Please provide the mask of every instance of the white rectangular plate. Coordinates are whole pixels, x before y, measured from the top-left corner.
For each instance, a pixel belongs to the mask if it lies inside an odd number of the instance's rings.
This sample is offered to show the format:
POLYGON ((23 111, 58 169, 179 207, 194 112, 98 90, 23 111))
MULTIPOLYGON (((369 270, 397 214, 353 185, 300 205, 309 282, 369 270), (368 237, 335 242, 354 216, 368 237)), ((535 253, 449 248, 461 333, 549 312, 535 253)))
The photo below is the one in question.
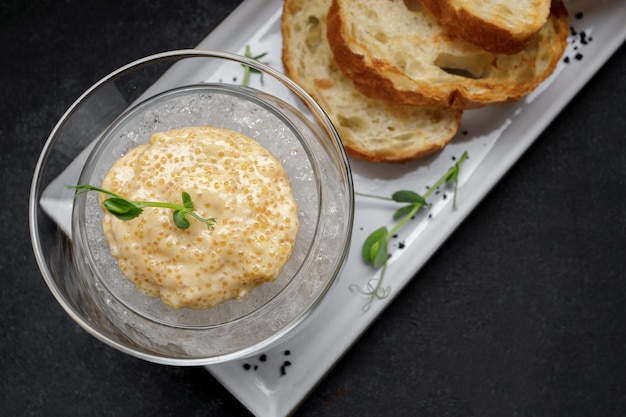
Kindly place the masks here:
MULTIPOLYGON (((361 287, 378 278, 378 272, 365 265, 360 259, 360 247, 370 232, 383 225, 392 226, 391 216, 396 207, 389 203, 357 197, 352 247, 344 270, 330 293, 315 314, 261 355, 206 368, 253 413, 259 416, 284 416, 290 414, 351 345, 415 275, 421 267, 573 97, 626 39, 626 3, 622 0, 566 0, 573 29, 565 55, 570 63, 561 62, 552 76, 531 95, 516 104, 492 105, 480 110, 466 112, 457 137, 441 152, 426 159, 401 165, 375 164, 351 160, 355 189, 360 192, 387 195, 399 189, 411 189, 421 193, 445 172, 465 150, 471 156, 462 167, 457 195, 457 209, 452 208, 452 190, 444 189, 432 199, 432 208, 410 222, 393 242, 385 283, 391 291, 387 298, 373 300, 366 312, 364 308, 369 299, 350 288, 355 285, 361 287)), ((243 54, 247 44, 254 54, 266 52, 263 62, 282 71, 280 22, 282 0, 246 0, 201 43, 197 48, 224 50, 243 54)), ((66 206, 71 214, 71 203, 58 199, 60 186, 72 180, 62 177, 50 186, 42 198, 42 205, 67 232, 69 214, 60 215, 59 206, 66 206)), ((195 81, 215 79, 226 76, 198 69, 190 72, 172 72, 168 77, 196 77, 195 81)), ((77 174, 71 169, 63 175, 72 177, 77 174)))

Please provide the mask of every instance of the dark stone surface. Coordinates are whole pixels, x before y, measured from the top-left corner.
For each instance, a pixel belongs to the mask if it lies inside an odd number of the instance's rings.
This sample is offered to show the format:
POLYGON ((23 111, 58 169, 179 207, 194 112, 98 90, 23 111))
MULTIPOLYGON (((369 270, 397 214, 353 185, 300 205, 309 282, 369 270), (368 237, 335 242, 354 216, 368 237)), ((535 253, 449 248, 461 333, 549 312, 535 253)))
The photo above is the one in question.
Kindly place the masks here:
MULTIPOLYGON (((626 50, 622 47, 567 107, 322 382, 296 412, 297 416, 391 415, 450 416, 626 416, 626 277, 626 98, 626 50)), ((221 416, 246 415, 246 409, 202 368, 182 368, 151 364, 120 353, 87 334, 67 316, 49 292, 35 264, 28 231, 27 202, 32 172, 44 141, 61 114, 89 85, 119 66, 140 57, 165 50, 194 47, 234 8, 238 1, 33 1, 4 1, 0 10, 0 42, 2 46, 0 152, 2 251, 0 255, 0 414, 8 416, 221 416)))

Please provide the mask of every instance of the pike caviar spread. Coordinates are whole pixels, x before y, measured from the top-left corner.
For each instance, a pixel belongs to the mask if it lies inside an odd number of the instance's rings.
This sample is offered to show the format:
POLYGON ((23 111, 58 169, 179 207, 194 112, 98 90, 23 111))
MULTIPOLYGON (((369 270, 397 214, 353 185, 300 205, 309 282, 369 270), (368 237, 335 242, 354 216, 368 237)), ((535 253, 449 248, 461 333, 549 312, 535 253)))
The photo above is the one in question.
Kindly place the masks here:
POLYGON ((102 182, 102 187, 134 201, 157 201, 182 203, 180 194, 184 191, 191 195, 195 212, 202 217, 213 217, 218 220, 212 229, 190 217, 191 227, 180 230, 174 223, 171 209, 147 207, 138 218, 127 221, 119 220, 105 210, 103 229, 111 251, 124 275, 146 294, 159 297, 172 308, 209 308, 228 300, 244 297, 254 288, 275 279, 292 253, 299 228, 297 207, 287 175, 279 161, 253 139, 231 130, 203 126, 182 128, 154 134, 148 143, 136 147, 114 163, 102 182))

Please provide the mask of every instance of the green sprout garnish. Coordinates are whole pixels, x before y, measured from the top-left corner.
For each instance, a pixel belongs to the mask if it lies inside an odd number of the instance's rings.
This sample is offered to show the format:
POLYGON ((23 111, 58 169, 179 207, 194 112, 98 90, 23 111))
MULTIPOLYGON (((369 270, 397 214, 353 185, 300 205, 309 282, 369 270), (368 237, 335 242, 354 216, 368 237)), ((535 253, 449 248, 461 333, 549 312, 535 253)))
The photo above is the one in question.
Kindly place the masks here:
POLYGON ((361 255, 364 261, 376 269, 382 268, 381 273, 375 284, 369 283, 364 289, 354 284, 349 288, 355 289, 360 293, 370 298, 363 308, 364 312, 368 310, 375 299, 383 299, 387 297, 392 289, 388 286, 384 287, 383 282, 389 258, 388 248, 390 239, 422 208, 430 207, 427 198, 443 184, 454 185, 453 209, 456 209, 456 196, 460 167, 468 157, 468 153, 464 152, 460 159, 430 188, 423 195, 407 190, 401 190, 393 193, 391 197, 386 197, 361 193, 354 193, 360 196, 385 200, 405 204, 394 212, 393 219, 398 222, 390 230, 385 226, 378 228, 367 237, 362 247, 361 255))
POLYGON ((78 185, 74 186, 68 185, 69 188, 77 189, 76 196, 85 192, 92 191, 96 191, 110 196, 103 201, 103 206, 113 215, 117 218, 124 221, 131 220, 142 214, 144 208, 149 207, 173 209, 173 220, 176 226, 181 229, 186 229, 190 227, 190 222, 187 215, 207 225, 209 231, 217 221, 215 218, 203 218, 194 212, 194 206, 190 195, 186 192, 182 191, 182 204, 163 202, 133 201, 113 192, 91 185, 78 185))
MULTIPOLYGON (((241 65, 244 67, 244 74, 242 82, 242 86, 248 86, 250 78, 250 73, 259 74, 260 76, 262 86, 264 82, 263 77, 263 73, 257 69, 256 69, 244 64, 241 65)), ((250 58, 257 61, 267 55, 267 52, 254 56, 252 56, 249 45, 245 45, 245 57, 250 58)))

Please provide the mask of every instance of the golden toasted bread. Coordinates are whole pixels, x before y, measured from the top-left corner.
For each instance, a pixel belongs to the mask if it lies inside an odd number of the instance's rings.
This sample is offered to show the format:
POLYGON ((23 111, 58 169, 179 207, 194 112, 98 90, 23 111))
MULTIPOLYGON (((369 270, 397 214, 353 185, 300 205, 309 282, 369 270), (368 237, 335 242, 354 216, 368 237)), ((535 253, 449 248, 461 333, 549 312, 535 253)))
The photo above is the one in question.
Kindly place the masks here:
POLYGON ((398 162, 423 157, 443 148, 454 136, 460 123, 462 111, 439 105, 420 106, 396 105, 380 100, 367 98, 355 89, 352 82, 342 74, 335 64, 326 37, 326 19, 331 0, 285 0, 282 18, 283 60, 286 74, 311 94, 329 116, 336 128, 348 154, 354 157, 377 162, 398 162))
POLYGON ((455 0, 420 0, 421 4, 437 17, 441 24, 450 32, 490 52, 510 54, 517 53, 526 47, 547 21, 550 10, 551 0, 497 0, 477 1, 455 0))
POLYGON ((514 101, 531 92, 552 73, 565 49, 569 32, 566 8, 560 0, 554 0, 547 21, 527 47, 516 54, 495 54, 451 34, 434 16, 418 3, 406 3, 401 0, 333 0, 328 16, 328 38, 336 63, 345 75, 352 79, 357 89, 367 96, 392 102, 412 105, 441 104, 463 109, 479 108, 489 103, 514 101))

